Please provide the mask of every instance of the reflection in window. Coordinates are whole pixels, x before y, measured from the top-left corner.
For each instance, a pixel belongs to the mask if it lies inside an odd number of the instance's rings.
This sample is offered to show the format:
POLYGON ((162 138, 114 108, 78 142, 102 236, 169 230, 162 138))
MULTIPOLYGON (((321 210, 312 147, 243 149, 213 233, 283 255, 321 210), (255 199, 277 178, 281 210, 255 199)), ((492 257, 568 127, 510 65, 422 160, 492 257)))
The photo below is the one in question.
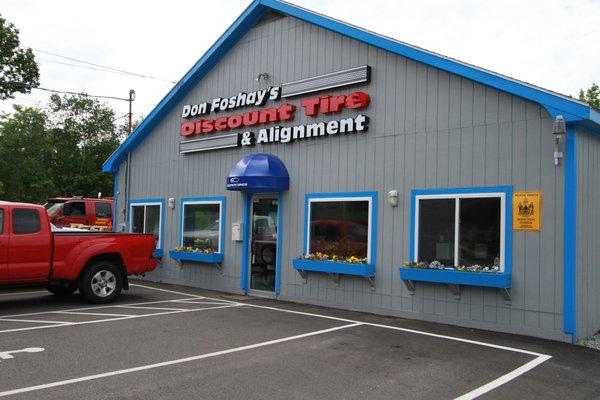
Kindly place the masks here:
POLYGON ((421 200, 419 206, 419 234, 418 247, 419 260, 424 261, 431 261, 436 260, 441 262, 445 265, 454 265, 454 256, 455 240, 454 236, 455 228, 455 199, 428 199, 426 200, 421 200))
POLYGON ((131 206, 131 226, 130 231, 134 233, 141 233, 154 234, 156 242, 156 247, 160 249, 161 239, 161 204, 136 204, 131 206))
POLYGON ((196 250, 209 253, 216 253, 221 251, 220 246, 220 233, 221 203, 184 203, 183 208, 183 221, 182 246, 186 247, 190 247, 196 250))
POLYGON ((479 270, 483 268, 489 271, 502 271, 504 267, 502 253, 503 244, 502 231, 505 217, 502 212, 504 198, 502 194, 490 194, 479 197, 472 195, 457 195, 444 196, 436 195, 429 197, 425 195, 417 197, 418 211, 418 220, 415 233, 417 242, 415 250, 415 261, 430 263, 436 261, 448 267, 464 267, 468 270, 479 270))
POLYGON ((370 256, 368 251, 370 218, 369 213, 370 203, 366 200, 321 201, 311 200, 310 205, 310 213, 309 253, 323 253, 328 255, 330 259, 336 258, 343 259, 354 257, 361 259, 366 259, 370 256))

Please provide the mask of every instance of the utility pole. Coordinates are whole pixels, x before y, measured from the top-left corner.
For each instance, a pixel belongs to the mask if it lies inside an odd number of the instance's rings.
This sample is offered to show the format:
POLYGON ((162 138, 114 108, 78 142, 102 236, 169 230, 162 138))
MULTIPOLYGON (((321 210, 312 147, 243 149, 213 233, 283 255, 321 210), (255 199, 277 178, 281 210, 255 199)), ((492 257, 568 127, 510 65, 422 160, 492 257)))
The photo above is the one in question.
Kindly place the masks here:
POLYGON ((132 103, 135 99, 135 91, 132 89, 130 89, 129 94, 128 103, 129 101, 129 105, 128 124, 128 129, 130 135, 132 131, 132 103))

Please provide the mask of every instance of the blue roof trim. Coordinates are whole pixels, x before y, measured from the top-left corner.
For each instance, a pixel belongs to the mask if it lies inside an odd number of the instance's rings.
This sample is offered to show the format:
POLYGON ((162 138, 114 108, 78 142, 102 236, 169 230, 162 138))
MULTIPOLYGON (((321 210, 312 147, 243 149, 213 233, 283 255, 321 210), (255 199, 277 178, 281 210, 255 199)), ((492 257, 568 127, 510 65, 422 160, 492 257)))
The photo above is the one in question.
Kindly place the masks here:
POLYGON ((238 41, 241 37, 251 29, 266 12, 271 10, 291 16, 374 46, 497 89, 540 104, 547 109, 552 116, 563 115, 567 122, 585 121, 594 130, 600 131, 600 113, 579 101, 473 66, 385 37, 285 2, 274 0, 254 0, 227 30, 173 88, 132 134, 125 140, 103 165, 103 172, 114 172, 125 158, 126 153, 134 150, 152 130, 193 87, 200 80, 205 76, 238 41))

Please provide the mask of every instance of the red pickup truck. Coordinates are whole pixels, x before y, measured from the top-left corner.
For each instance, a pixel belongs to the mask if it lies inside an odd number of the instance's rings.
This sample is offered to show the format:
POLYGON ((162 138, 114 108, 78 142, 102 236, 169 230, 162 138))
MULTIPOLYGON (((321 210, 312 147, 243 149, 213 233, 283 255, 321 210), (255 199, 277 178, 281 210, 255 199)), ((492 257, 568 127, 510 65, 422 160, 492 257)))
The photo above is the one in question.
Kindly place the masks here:
POLYGON ((49 222, 48 215, 43 206, 22 203, 0 202, 0 286, 32 285, 36 284, 45 285, 50 292, 59 295, 70 295, 78 289, 88 301, 96 303, 106 303, 117 297, 122 289, 128 289, 128 276, 153 270, 158 263, 152 256, 156 244, 154 236, 150 234, 139 234, 54 230, 49 222))

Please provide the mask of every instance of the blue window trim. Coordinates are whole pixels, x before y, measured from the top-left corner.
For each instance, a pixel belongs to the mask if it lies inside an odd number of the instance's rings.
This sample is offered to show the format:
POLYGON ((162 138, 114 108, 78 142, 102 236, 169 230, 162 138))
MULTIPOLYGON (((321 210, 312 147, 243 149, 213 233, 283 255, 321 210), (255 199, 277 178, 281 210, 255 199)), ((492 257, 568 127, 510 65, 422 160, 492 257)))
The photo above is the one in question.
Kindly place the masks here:
POLYGON ((184 209, 185 203, 200 202, 205 202, 215 204, 220 204, 220 227, 219 250, 216 254, 224 255, 224 251, 226 231, 226 207, 227 201, 225 196, 211 196, 207 197, 185 197, 180 199, 179 232, 179 245, 183 247, 183 229, 184 209))
POLYGON ((576 252, 577 196, 577 145, 576 128, 568 126, 565 141, 565 153, 564 206, 563 239, 564 243, 563 260, 564 275, 563 284, 563 302, 564 314, 563 329, 565 333, 570 334, 573 342, 577 341, 576 274, 576 270, 577 256, 576 252))
POLYGON ((212 69, 267 12, 274 11, 297 18, 359 41, 414 60, 540 104, 552 115, 563 114, 566 121, 584 121, 593 130, 600 131, 600 114, 580 101, 556 94, 550 91, 524 83, 490 71, 463 63, 368 31, 288 3, 272 0, 254 0, 223 34, 180 80, 135 130, 103 164, 103 172, 116 171, 121 162, 125 160, 126 153, 133 151, 160 122, 212 69))
POLYGON ((309 230, 309 204, 311 200, 316 199, 329 199, 327 198, 338 199, 351 200, 359 198, 370 198, 371 208, 370 234, 369 257, 369 264, 375 266, 377 259, 377 210, 378 194, 374 191, 368 192, 345 192, 323 193, 307 193, 305 196, 304 213, 303 250, 304 254, 309 252, 309 242, 308 238, 309 230))
MULTIPOLYGON (((250 224, 251 203, 253 194, 261 194, 264 192, 259 192, 243 191, 243 220, 242 233, 243 237, 242 246, 242 254, 241 277, 240 285, 244 294, 247 294, 249 289, 249 278, 248 274, 249 270, 250 236, 251 233, 250 224)), ((282 249, 283 215, 284 199, 283 192, 273 192, 277 193, 278 205, 276 259, 275 262, 275 296, 279 296, 281 285, 281 267, 282 249)))
POLYGON ((128 204, 128 210, 129 216, 127 222, 127 232, 131 232, 132 205, 138 205, 142 204, 153 205, 160 204, 160 230, 159 247, 154 251, 154 256, 160 258, 163 256, 164 248, 165 219, 165 200, 162 198, 149 198, 145 199, 140 199, 130 200, 128 204))
POLYGON ((411 191, 411 208, 410 231, 410 243, 409 256, 411 261, 419 261, 415 259, 416 219, 416 206, 417 196, 428 195, 445 195, 474 194, 501 193, 505 193, 505 210, 504 255, 504 270, 501 272, 510 276, 512 272, 512 196, 513 188, 510 186, 496 186, 492 187, 480 187, 458 188, 428 189, 415 189, 411 191))

